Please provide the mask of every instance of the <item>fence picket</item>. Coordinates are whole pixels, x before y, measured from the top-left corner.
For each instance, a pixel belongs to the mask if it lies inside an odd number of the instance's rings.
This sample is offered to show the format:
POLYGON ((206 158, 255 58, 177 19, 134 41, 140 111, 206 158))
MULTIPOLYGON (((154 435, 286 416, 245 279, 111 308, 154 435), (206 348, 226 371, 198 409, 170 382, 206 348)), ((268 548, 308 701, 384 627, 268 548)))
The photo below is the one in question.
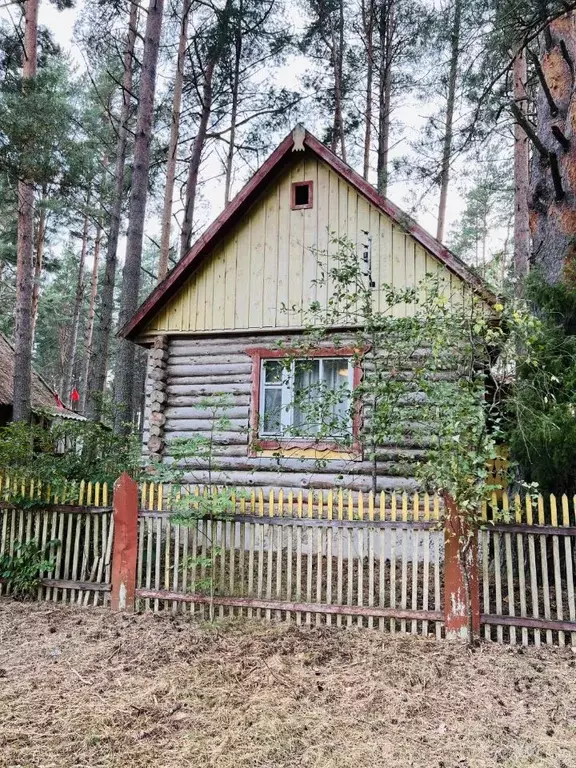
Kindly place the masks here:
MULTIPOLYGON (((552 538, 554 577, 555 591, 556 613, 558 621, 563 621, 563 602, 559 543, 558 535, 553 535, 552 538)), ((551 525, 558 528, 558 523, 557 504, 555 495, 551 494, 550 499, 551 525)), ((561 647, 565 645, 565 634, 561 629, 558 633, 558 643, 561 647)))
MULTIPOLYGON (((391 554, 390 561, 390 608, 394 609, 396 606, 396 557, 397 535, 397 528, 395 526, 390 529, 390 550, 391 554)), ((391 521, 396 523, 397 517, 397 499, 396 492, 393 490, 391 501, 391 521)), ((393 635, 396 631, 396 620, 391 617, 390 624, 390 630, 393 635)))
MULTIPOLYGON (((533 533, 528 533, 528 551, 529 561, 532 614, 535 618, 539 618, 539 594, 536 559, 535 537, 533 533)), ((526 519, 528 527, 533 525, 533 515, 532 500, 529 494, 526 498, 526 519)), ((541 634, 539 629, 534 629, 534 641, 536 646, 540 646, 541 642, 541 634)))
MULTIPOLYGON (((570 622, 576 622, 576 611, 574 581, 573 564, 573 553, 571 537, 564 536, 565 550, 566 579, 567 587, 567 599, 569 616, 570 622)), ((565 493, 562 497, 562 518, 563 526, 570 527, 569 501, 565 493)), ((572 647, 576 647, 576 631, 572 631, 570 643, 572 647)))
MULTIPOLYGON (((542 533, 539 537, 540 541, 541 568, 542 576, 544 611, 544 617, 547 621, 551 619, 551 610, 548 571, 547 544, 546 538, 542 533)), ((542 527, 545 523, 544 501, 541 495, 538 498, 538 522, 542 527)), ((552 630, 546 629, 546 644, 551 645, 553 641, 552 630)))

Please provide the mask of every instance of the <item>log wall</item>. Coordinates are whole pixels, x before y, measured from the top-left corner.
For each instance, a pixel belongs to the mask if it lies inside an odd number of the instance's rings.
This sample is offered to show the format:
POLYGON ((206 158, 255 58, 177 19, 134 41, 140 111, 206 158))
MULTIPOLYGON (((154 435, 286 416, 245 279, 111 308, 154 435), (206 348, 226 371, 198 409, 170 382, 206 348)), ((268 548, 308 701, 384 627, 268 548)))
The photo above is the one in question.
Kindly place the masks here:
MULTIPOLYGON (((245 350, 255 346, 276 349, 281 338, 286 344, 285 335, 266 336, 169 338, 166 372, 166 401, 163 412, 164 461, 171 461, 170 441, 178 437, 189 437, 196 434, 211 435, 215 417, 203 403, 207 396, 227 395, 231 405, 217 415, 227 419, 226 427, 215 434, 213 456, 217 468, 210 473, 207 461, 195 459, 187 477, 187 481, 201 484, 210 482, 269 488, 299 489, 313 487, 319 489, 342 487, 358 490, 371 489, 371 463, 360 457, 351 458, 351 453, 342 452, 325 461, 291 454, 281 458, 271 455, 250 455, 250 425, 252 401, 252 360, 245 350)), ((380 464, 379 490, 415 488, 413 464, 424 455, 424 438, 421 445, 408 440, 404 446, 383 446, 380 464)), ((148 393, 155 391, 154 366, 149 366, 148 393)), ((148 437, 149 424, 145 430, 145 441, 148 437)))

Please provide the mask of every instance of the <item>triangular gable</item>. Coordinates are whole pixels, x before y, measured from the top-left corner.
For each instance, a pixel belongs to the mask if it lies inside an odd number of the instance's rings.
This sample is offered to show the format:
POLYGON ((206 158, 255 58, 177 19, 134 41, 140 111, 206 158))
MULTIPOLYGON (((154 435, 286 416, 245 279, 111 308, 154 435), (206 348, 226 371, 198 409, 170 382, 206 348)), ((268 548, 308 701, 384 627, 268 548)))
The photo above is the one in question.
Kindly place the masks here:
POLYGON ((456 256, 400 209, 381 195, 365 180, 307 131, 303 138, 296 132, 288 135, 226 208, 197 240, 189 252, 171 271, 142 304, 133 317, 119 332, 120 337, 135 338, 182 286, 187 279, 213 251, 215 246, 240 220, 256 199, 292 158, 292 152, 304 148, 315 155, 353 187, 376 208, 386 215, 450 271, 471 287, 473 291, 490 303, 495 302, 495 297, 481 278, 477 275, 456 256))

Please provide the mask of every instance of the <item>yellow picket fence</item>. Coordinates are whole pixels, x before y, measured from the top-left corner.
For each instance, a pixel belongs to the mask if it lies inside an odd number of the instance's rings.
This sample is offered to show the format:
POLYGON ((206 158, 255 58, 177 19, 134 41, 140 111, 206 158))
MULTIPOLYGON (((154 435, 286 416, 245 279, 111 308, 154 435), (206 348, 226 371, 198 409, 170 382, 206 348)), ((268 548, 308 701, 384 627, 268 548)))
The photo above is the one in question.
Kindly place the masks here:
POLYGON ((575 591, 576 553, 576 497, 570 499, 564 495, 513 497, 503 494, 499 506, 500 516, 507 522, 493 523, 490 507, 484 507, 483 514, 485 524, 479 535, 482 624, 485 638, 504 642, 540 645, 542 643, 576 646, 576 612, 575 591))
MULTIPOLYGON (((0 478, 0 557, 7 554, 12 557, 17 554, 19 547, 33 541, 46 553, 45 559, 53 563, 53 569, 41 573, 37 599, 82 604, 107 605, 110 586, 111 557, 114 527, 108 484, 85 481, 69 484, 57 490, 33 480, 24 480, 14 476, 6 475, 0 478)), ((5 586, 0 582, 0 594, 7 591, 5 586)))
MULTIPOLYGON (((149 482, 143 486, 138 548, 137 594, 145 609, 160 610, 189 606, 190 612, 205 619, 212 611, 219 615, 273 618, 305 623, 368 626, 405 632, 442 634, 442 540, 440 499, 426 494, 366 494, 343 491, 314 492, 250 489, 232 497, 230 513, 220 520, 193 520, 186 524, 175 523, 166 507, 166 490, 149 482)), ((190 488, 190 505, 207 489, 190 488)))
MULTIPOLYGON (((440 498, 421 493, 353 493, 345 490, 296 492, 253 488, 236 490, 229 509, 217 519, 176 520, 169 506, 169 489, 149 481, 139 486, 136 576, 136 599, 141 610, 182 611, 201 618, 239 616, 286 620, 301 624, 360 626, 441 637, 444 630, 444 549, 443 506, 440 498)), ((490 504, 484 508, 484 524, 478 536, 480 619, 484 638, 498 642, 576 645, 576 500, 563 497, 510 497, 505 493, 495 500, 497 515, 490 504)), ((72 483, 57 492, 33 482, 6 476, 0 478, 0 555, 15 555, 20 544, 34 540, 47 549, 53 568, 41 576, 38 599, 96 605, 109 603, 114 532, 111 487, 95 482, 72 483)), ((185 490, 193 507, 210 489, 193 486, 185 490)))

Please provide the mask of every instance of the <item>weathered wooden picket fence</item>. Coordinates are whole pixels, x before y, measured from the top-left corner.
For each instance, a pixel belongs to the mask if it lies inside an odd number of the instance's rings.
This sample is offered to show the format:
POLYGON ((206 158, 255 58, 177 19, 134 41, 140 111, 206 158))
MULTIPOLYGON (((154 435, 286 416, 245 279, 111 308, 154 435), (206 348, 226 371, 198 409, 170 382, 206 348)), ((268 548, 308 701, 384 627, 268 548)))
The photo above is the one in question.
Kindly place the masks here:
POLYGON ((176 610, 179 604, 186 604, 191 612, 206 618, 210 604, 219 616, 240 615, 293 620, 298 624, 321 622, 384 628, 428 634, 432 629, 439 637, 443 620, 441 581, 443 534, 439 527, 440 501, 427 495, 383 494, 376 499, 370 494, 339 492, 318 493, 251 490, 235 499, 233 512, 220 521, 201 520, 191 526, 174 524, 165 508, 162 488, 149 483, 142 491, 146 509, 140 515, 136 596, 144 601, 144 608, 176 610))
MULTIPOLYGON (((444 567, 454 560, 454 538, 445 534, 441 499, 424 494, 384 493, 378 496, 344 491, 322 492, 238 491, 231 509, 220 519, 205 519, 176 523, 167 505, 167 489, 150 482, 137 487, 126 477, 113 496, 106 484, 80 483, 69 487, 62 498, 39 486, 3 478, 0 514, 0 554, 13 553, 18 542, 35 540, 44 545, 50 541, 54 570, 43 574, 38 599, 174 612, 183 611, 201 618, 239 616, 292 621, 307 624, 353 625, 440 637, 460 623, 454 621, 454 568, 444 567), (31 508, 10 502, 12 492, 35 501, 31 508)), ((576 499, 549 497, 509 499, 505 493, 498 502, 509 522, 492 523, 490 506, 484 511, 486 523, 478 539, 477 617, 484 636, 497 642, 576 645, 575 563, 576 551, 576 499)), ((198 488, 190 490, 192 501, 208 491, 198 488)))
POLYGON ((510 499, 504 494, 501 503, 501 510, 510 522, 493 524, 488 521, 489 511, 484 510, 486 525, 479 535, 481 621, 485 638, 513 644, 519 642, 526 646, 528 642, 576 646, 576 611, 575 588, 576 542, 576 498, 550 496, 546 498, 542 496, 510 499))
MULTIPOLYGON (((41 584, 38 590, 38 599, 98 605, 107 605, 110 590, 111 565, 114 525, 109 489, 106 483, 90 482, 71 483, 57 492, 34 481, 25 482, 13 476, 0 477, 0 557, 6 553, 13 557, 19 544, 35 541, 43 548, 47 548, 47 559, 54 563, 54 569, 41 575, 41 584)), ((7 590, 0 581, 0 595, 7 590)))

